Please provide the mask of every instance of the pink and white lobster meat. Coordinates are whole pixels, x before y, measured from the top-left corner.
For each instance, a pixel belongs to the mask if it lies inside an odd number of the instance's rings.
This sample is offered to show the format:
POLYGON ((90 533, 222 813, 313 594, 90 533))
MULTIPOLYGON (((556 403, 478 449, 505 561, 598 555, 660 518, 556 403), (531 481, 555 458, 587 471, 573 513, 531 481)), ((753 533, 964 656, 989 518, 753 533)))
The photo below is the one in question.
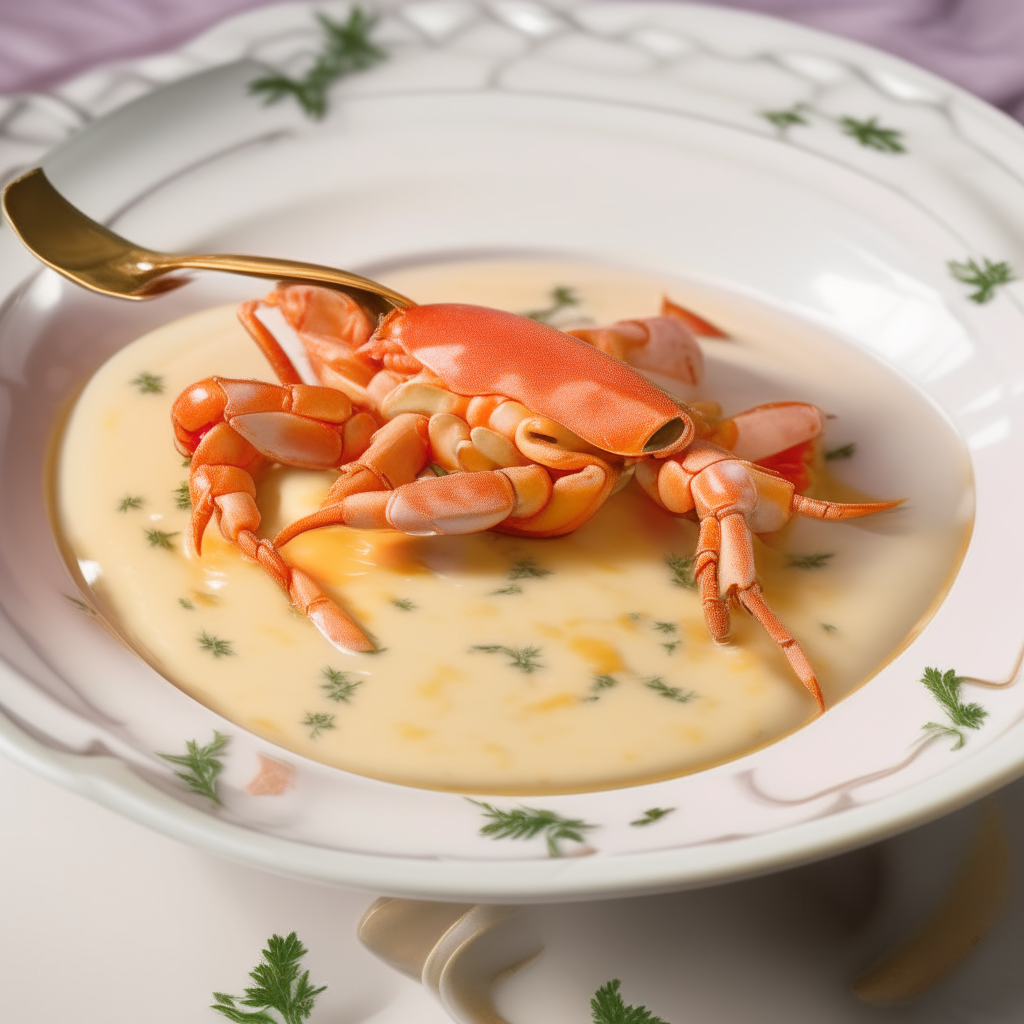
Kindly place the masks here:
POLYGON ((396 530, 412 535, 465 534, 488 530, 528 537, 557 537, 587 522, 630 476, 663 510, 700 521, 694 571, 709 632, 720 643, 729 637, 731 601, 757 617, 822 710, 825 704, 813 670, 800 646, 764 601, 756 570, 751 535, 776 532, 796 514, 830 520, 861 516, 890 508, 899 502, 842 504, 811 499, 799 493, 808 484, 805 454, 824 429, 824 415, 810 404, 787 402, 760 406, 718 422, 706 405, 683 406, 632 367, 653 370, 692 384, 699 383, 704 362, 693 332, 718 333, 699 318, 666 301, 662 316, 571 334, 514 314, 468 305, 422 305, 393 310, 377 324, 347 295, 323 288, 290 284, 240 308, 239 317, 271 362, 280 384, 210 377, 187 388, 174 403, 172 415, 177 448, 191 459, 191 543, 198 554, 211 517, 245 557, 259 562, 333 645, 352 651, 372 651, 372 642, 311 576, 286 562, 279 549, 302 532, 329 525, 396 530), (319 511, 284 528, 272 541, 260 537, 254 476, 269 463, 340 472, 319 511), (256 311, 276 306, 302 342, 320 385, 307 385, 256 311))

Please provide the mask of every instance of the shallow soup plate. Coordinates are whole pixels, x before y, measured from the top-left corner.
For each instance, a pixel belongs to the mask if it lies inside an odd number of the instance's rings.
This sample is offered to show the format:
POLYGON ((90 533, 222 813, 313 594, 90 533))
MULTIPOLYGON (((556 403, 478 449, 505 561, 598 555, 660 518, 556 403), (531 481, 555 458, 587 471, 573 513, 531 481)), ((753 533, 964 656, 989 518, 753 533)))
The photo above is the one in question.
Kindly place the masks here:
MULTIPOLYGON (((210 275, 142 304, 91 296, 31 264, 7 229, 0 235, 3 521, 0 531, 0 739, 6 752, 54 779, 163 831, 243 861, 305 878, 424 898, 514 902, 582 898, 711 884, 819 857, 905 829, 963 804, 1022 773, 1024 696, 1017 679, 1024 641, 1015 582, 1024 574, 1024 539, 1019 528, 1024 315, 1014 277, 1024 144, 1019 128, 952 86, 856 45, 733 12, 639 4, 554 9, 512 4, 486 9, 418 5, 391 10, 377 28, 390 60, 341 83, 322 122, 286 104, 263 108, 246 91, 260 67, 243 59, 163 87, 99 120, 44 159, 46 174, 73 203, 126 237, 165 251, 254 252, 354 269, 424 301, 446 298, 536 309, 555 285, 573 286, 588 317, 652 316, 662 291, 708 318, 731 339, 705 342, 708 390, 730 411, 782 397, 817 402, 829 413, 830 473, 852 492, 908 501, 879 525, 823 524, 812 540, 854 552, 843 536, 891 546, 898 569, 866 596, 864 621, 891 623, 884 652, 816 717, 778 739, 682 775, 598 785, 420 786, 342 770, 241 727, 188 696, 105 629, 67 567, 51 525, 54 446, 76 397, 97 368, 139 336, 187 315, 261 294, 251 281, 210 275), (167 758, 217 735, 217 802, 186 787, 167 758), (283 767, 289 784, 273 795, 252 784, 269 763, 283 767), (520 813, 536 823, 523 839, 487 826, 520 813)), ((228 24, 207 50, 286 62, 288 46, 315 43, 309 7, 289 4, 228 24)), ((815 650, 856 653, 872 636, 844 635, 823 617, 815 650)), ((823 589, 812 562, 792 586, 823 589)))

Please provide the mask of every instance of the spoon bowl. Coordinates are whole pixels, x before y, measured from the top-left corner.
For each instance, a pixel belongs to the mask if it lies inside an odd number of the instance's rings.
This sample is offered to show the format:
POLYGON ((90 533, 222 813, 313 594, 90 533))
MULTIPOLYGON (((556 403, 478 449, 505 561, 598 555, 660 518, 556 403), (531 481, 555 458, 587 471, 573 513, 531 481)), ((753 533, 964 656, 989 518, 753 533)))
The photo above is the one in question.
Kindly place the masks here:
POLYGON ((231 254, 168 254, 139 247, 86 216, 68 201, 50 183, 39 167, 11 182, 3 192, 2 210, 13 231, 39 260, 74 282, 95 292, 133 301, 147 299, 188 284, 189 277, 179 272, 187 270, 208 270, 264 278, 316 283, 346 292, 373 317, 415 304, 410 299, 378 283, 349 272, 315 264, 231 254))

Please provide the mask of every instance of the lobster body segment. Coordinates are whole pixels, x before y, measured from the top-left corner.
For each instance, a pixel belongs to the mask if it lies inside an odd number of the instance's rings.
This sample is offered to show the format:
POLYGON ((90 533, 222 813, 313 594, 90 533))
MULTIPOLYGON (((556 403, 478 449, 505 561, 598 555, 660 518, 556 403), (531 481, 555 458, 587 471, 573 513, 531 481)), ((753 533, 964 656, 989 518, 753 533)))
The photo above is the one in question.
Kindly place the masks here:
POLYGON ((271 362, 280 385, 211 377, 184 390, 172 407, 177 449, 191 457, 192 545, 198 554, 206 525, 215 518, 224 536, 271 575, 332 644, 352 652, 374 649, 360 627, 305 574, 290 566, 278 550, 303 531, 331 525, 396 530, 412 535, 458 535, 491 529, 526 537, 554 537, 570 532, 590 519, 616 489, 634 479, 655 503, 673 515, 695 519, 701 524, 694 568, 708 629, 716 641, 728 640, 731 604, 755 616, 781 650, 821 711, 825 708, 820 687, 803 651, 765 602, 756 573, 752 535, 777 531, 797 515, 838 520, 893 508, 898 502, 842 504, 806 498, 812 454, 826 423, 822 410, 801 402, 770 402, 722 420, 714 402, 685 407, 631 367, 640 365, 694 386, 703 361, 692 332, 715 329, 666 300, 661 316, 567 334, 521 315, 456 303, 416 306, 390 312, 373 332, 366 316, 347 296, 311 286, 281 286, 264 304, 277 307, 304 346, 321 384, 305 385, 279 343, 257 315, 260 303, 243 303, 238 316, 271 362), (273 541, 260 537, 253 476, 271 462, 340 472, 318 511, 284 528, 273 541))

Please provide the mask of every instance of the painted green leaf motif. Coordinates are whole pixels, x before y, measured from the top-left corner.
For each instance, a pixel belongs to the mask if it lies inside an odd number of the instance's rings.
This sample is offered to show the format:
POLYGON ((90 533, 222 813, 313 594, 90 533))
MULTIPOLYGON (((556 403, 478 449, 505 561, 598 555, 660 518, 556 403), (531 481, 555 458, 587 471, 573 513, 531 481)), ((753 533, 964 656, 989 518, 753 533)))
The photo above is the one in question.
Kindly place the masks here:
POLYGON ((976 304, 984 304, 995 298, 995 288, 1015 280, 1015 274, 1007 262, 1003 261, 995 263, 983 257, 981 265, 971 257, 964 262, 950 261, 946 264, 950 272, 955 279, 976 289, 967 297, 976 304))
POLYGON ((479 834, 497 839, 530 839, 543 834, 546 840, 549 856, 560 857, 562 853, 559 843, 565 840, 583 842, 584 833, 596 827, 578 819, 568 819, 552 811, 521 806, 510 810, 501 810, 489 803, 470 799, 470 802, 484 809, 488 823, 481 827, 479 834))
POLYGON ((640 818, 630 822, 631 826, 636 827, 642 827, 647 826, 674 812, 675 808, 663 808, 655 807, 644 811, 640 818))
POLYGON ((988 713, 982 706, 976 703, 965 704, 960 697, 963 680, 951 669, 944 672, 936 668, 926 668, 921 680, 945 711, 950 724, 931 722, 926 723, 922 728, 927 732, 950 736, 955 739, 953 750, 957 750, 964 746, 966 739, 963 730, 968 729, 974 730, 980 728, 988 713))
POLYGON ((902 132, 879 125, 876 116, 865 120, 861 120, 850 117, 841 117, 838 122, 844 133, 852 137, 862 145, 881 152, 894 153, 902 153, 906 151, 902 141, 902 132))
POLYGON ((248 975, 255 984, 246 988, 244 996, 234 996, 219 992, 212 993, 215 1001, 210 1007, 237 1024, 278 1024, 277 1019, 265 1011, 274 1010, 280 1014, 284 1024, 301 1024, 310 1017, 318 996, 326 990, 326 986, 314 987, 310 982, 308 969, 300 974, 300 961, 308 951, 294 933, 284 938, 276 934, 272 935, 262 953, 261 961, 248 975), (243 1010, 239 1007, 260 1008, 253 1011, 243 1010))
POLYGON ((805 125, 809 123, 804 115, 804 108, 802 104, 797 104, 790 108, 775 110, 763 110, 759 114, 776 127, 783 130, 796 125, 805 125))
POLYGON ((619 991, 621 983, 619 979, 614 979, 599 988, 591 1000, 592 1024, 669 1024, 664 1019, 655 1015, 644 1006, 626 1005, 619 991))
POLYGON ((186 783, 192 791, 208 798, 218 805, 222 802, 217 791, 217 779, 223 768, 221 756, 229 741, 229 737, 215 730, 211 743, 201 746, 194 740, 186 740, 186 754, 180 755, 158 753, 158 756, 171 763, 179 766, 184 770, 173 773, 186 783))
POLYGON ((274 104, 287 97, 293 97, 309 117, 320 120, 327 110, 327 90, 333 82, 344 76, 367 68, 387 58, 387 53, 371 41, 370 35, 378 19, 358 7, 353 8, 347 20, 339 23, 320 13, 316 15, 323 33, 323 48, 304 77, 297 79, 268 69, 268 73, 250 83, 249 90, 251 94, 262 96, 266 104, 274 104))

